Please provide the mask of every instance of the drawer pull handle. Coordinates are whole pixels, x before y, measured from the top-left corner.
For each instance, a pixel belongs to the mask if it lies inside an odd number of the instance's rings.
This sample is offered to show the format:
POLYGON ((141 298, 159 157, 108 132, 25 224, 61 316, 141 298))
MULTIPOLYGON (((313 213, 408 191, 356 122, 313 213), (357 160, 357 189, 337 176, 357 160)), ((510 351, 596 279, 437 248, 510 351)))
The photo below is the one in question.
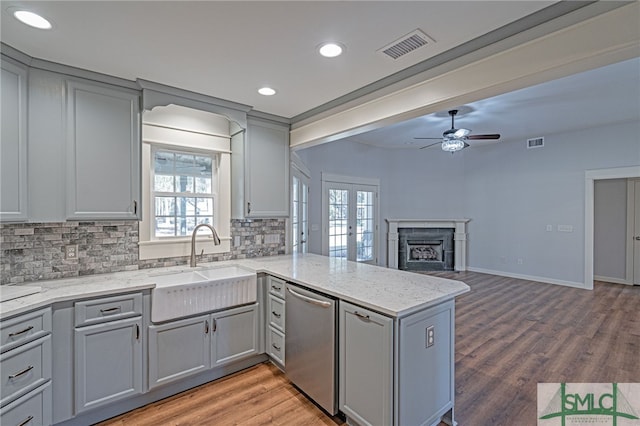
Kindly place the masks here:
POLYGON ((23 421, 16 426, 24 426, 26 425, 34 419, 34 417, 30 415, 23 421))
POLYGON ((7 377, 11 380, 15 379, 26 374, 31 371, 34 367, 32 366, 28 366, 28 367, 21 371, 10 375, 7 377))
POLYGON ((205 334, 208 334, 209 332, 209 324, 208 320, 205 320, 205 334))
POLYGON ((10 332, 9 337, 13 337, 18 336, 22 334, 26 333, 34 328, 33 326, 29 326, 24 329, 20 331, 11 333, 10 332))
POLYGON ((217 320, 215 319, 213 319, 213 328, 212 332, 216 332, 217 330, 217 320))
POLYGON ((271 288, 277 291, 281 291, 281 287, 279 287, 274 285, 270 286, 273 287, 271 288))
POLYGON ((116 306, 118 307, 114 307, 105 309, 100 309, 100 312, 103 314, 107 314, 107 315, 121 310, 121 306, 116 306))
POLYGON ((354 315, 355 315, 359 318, 363 320, 368 321, 370 320, 370 316, 369 315, 365 315, 360 313, 356 311, 355 310, 354 315))
POLYGON ((277 351, 281 351, 281 348, 276 345, 273 343, 272 342, 272 347, 276 349, 277 351))
POLYGON ((276 318, 280 318, 281 316, 281 314, 277 313, 274 311, 272 311, 272 313, 276 318))

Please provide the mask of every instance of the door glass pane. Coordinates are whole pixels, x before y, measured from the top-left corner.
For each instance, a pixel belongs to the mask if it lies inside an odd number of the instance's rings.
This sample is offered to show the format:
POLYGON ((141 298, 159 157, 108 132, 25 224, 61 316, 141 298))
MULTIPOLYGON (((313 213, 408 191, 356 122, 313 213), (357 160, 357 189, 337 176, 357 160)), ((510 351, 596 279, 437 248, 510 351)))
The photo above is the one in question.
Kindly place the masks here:
POLYGON ((373 259, 374 228, 373 205, 373 192, 369 191, 357 191, 356 245, 357 249, 357 261, 369 261, 373 259))
POLYGON ((348 253, 347 249, 348 197, 348 190, 329 189, 329 257, 347 258, 348 253))
POLYGON ((308 186, 305 184, 303 182, 301 186, 300 209, 299 220, 300 226, 301 252, 306 253, 308 245, 308 200, 307 202, 308 195, 308 186))

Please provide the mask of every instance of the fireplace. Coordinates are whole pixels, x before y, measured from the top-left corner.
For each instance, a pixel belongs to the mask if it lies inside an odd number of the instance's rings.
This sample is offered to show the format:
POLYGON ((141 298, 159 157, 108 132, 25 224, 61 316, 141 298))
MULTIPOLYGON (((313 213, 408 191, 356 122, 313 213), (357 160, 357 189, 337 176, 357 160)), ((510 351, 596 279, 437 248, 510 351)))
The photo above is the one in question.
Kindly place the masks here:
POLYGON ((400 228, 399 233, 398 258, 398 269, 417 271, 433 271, 454 270, 454 228, 434 228, 430 229, 418 228, 400 228))
POLYGON ((467 233, 467 224, 470 219, 429 219, 425 220, 403 219, 386 219, 388 226, 387 251, 389 268, 411 270, 449 270, 466 271, 467 233))

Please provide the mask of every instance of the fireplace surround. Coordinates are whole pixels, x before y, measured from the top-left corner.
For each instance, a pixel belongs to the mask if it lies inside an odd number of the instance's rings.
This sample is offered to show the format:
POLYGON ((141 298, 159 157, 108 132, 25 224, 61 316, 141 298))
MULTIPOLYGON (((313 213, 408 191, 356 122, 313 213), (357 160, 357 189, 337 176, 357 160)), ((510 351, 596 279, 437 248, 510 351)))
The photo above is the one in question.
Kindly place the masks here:
POLYGON ((467 224, 471 219, 429 219, 423 220, 401 219, 386 219, 388 224, 387 251, 389 268, 412 270, 449 270, 466 271, 467 235, 467 224))

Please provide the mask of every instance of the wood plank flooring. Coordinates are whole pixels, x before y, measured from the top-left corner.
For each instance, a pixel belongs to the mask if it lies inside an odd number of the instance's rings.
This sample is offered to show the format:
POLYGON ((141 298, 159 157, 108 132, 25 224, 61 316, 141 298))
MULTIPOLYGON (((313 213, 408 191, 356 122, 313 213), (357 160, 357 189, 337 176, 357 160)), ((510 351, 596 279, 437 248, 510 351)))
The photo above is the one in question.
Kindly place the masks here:
MULTIPOLYGON (((640 382, 640 287, 596 282, 593 291, 589 291, 471 272, 433 274, 466 282, 472 290, 456 300, 456 419, 461 426, 523 426, 536 424, 536 395, 538 382, 640 382)), ((270 364, 263 364, 139 409, 102 423, 103 426, 128 425, 339 425, 344 424, 340 419, 327 416, 293 387, 279 370, 270 364)))

